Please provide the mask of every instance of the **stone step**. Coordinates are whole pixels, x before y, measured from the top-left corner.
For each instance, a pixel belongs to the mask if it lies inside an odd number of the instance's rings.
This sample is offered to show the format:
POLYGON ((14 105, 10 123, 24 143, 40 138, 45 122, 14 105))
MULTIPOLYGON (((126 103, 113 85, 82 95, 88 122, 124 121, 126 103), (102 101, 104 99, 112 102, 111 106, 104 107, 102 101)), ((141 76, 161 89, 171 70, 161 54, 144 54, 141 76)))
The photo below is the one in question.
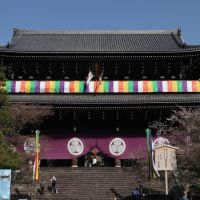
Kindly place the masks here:
MULTIPOLYGON (((111 199, 112 200, 114 195, 111 189, 115 189, 115 191, 124 197, 132 195, 131 194, 132 189, 138 185, 138 181, 141 180, 144 187, 148 188, 148 180, 144 177, 148 177, 148 170, 143 170, 141 174, 141 170, 131 168, 99 167, 95 167, 89 168, 81 167, 77 168, 57 167, 44 167, 40 169, 41 180, 42 178, 45 182, 45 191, 43 196, 38 193, 36 193, 37 187, 33 186, 26 187, 25 191, 32 193, 33 197, 32 200, 38 199, 42 200, 53 199, 60 200, 64 199, 79 200, 107 200, 111 199), (51 185, 50 180, 52 176, 56 176, 57 181, 56 186, 57 186, 58 194, 52 194, 47 188, 51 185)), ((153 180, 152 178, 151 185, 155 190, 164 190, 164 185, 163 180, 153 180)))

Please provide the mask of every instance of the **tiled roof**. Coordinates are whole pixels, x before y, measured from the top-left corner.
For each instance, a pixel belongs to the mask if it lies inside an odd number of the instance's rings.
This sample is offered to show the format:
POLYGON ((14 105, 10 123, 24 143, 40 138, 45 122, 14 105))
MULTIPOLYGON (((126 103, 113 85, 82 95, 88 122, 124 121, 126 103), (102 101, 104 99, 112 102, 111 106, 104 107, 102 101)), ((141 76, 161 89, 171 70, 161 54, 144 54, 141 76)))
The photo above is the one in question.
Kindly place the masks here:
POLYGON ((79 104, 84 105, 90 105, 95 104, 93 105, 103 104, 107 105, 118 104, 123 105, 127 104, 129 105, 140 104, 138 105, 147 104, 178 104, 187 103, 191 104, 200 103, 200 95, 199 93, 195 94, 190 94, 186 93, 188 94, 122 94, 124 95, 116 94, 98 94, 100 95, 91 94, 61 95, 49 95, 35 95, 31 94, 27 95, 18 94, 14 95, 9 95, 13 103, 28 103, 51 104, 57 104, 70 105, 70 106, 79 104))
POLYGON ((5 47, 4 46, 4 51, 25 52, 45 52, 49 53, 53 52, 70 53, 84 52, 86 53, 90 52, 94 53, 109 52, 133 52, 174 52, 191 49, 198 49, 199 46, 191 47, 185 44, 181 38, 179 29, 175 30, 133 31, 75 31, 77 32, 69 31, 37 31, 14 29, 13 37, 10 43, 5 47))

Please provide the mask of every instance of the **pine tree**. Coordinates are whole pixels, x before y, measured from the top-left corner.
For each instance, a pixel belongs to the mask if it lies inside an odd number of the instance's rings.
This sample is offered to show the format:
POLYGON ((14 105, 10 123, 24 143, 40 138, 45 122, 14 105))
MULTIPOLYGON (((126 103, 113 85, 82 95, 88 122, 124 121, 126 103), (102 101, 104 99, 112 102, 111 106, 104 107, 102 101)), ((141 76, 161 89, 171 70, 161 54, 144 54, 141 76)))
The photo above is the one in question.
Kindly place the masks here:
POLYGON ((10 137, 12 132, 12 131, 10 127, 11 122, 10 109, 9 111, 10 103, 9 98, 5 89, 5 82, 6 80, 4 71, 4 67, 0 65, 0 156, 0 168, 8 168, 15 169, 20 167, 21 162, 19 154, 15 152, 13 147, 11 143, 7 140, 7 137, 10 137))
POLYGON ((1 85, 0 90, 0 131, 4 134, 6 134, 6 131, 9 126, 10 121, 9 106, 10 105, 9 100, 7 93, 5 89, 5 83, 6 79, 5 78, 4 67, 2 66, 0 66, 0 84, 1 82, 0 87, 1 85))

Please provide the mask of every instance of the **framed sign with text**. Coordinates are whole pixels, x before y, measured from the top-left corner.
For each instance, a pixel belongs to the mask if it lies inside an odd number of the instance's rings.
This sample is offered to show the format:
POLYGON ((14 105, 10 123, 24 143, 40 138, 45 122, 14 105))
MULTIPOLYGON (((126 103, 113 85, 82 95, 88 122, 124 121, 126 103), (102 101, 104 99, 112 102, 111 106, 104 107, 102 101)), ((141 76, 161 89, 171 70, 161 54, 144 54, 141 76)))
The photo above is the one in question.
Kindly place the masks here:
POLYGON ((166 171, 164 170, 170 171, 175 170, 177 167, 176 155, 176 151, 178 148, 165 144, 160 146, 159 146, 155 148, 155 164, 157 168, 157 170, 162 171, 166 171))

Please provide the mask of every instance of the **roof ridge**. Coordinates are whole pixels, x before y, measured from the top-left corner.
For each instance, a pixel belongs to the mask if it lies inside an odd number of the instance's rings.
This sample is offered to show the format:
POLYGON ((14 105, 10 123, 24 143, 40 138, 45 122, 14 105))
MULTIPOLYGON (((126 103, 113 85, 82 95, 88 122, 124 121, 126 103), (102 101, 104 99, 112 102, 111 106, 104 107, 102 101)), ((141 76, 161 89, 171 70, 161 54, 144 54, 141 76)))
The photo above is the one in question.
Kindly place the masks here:
POLYGON ((178 34, 179 29, 159 30, 57 30, 59 31, 55 30, 51 31, 52 30, 32 30, 13 28, 14 35, 29 34, 50 34, 98 34, 96 35, 101 34, 173 34, 178 34))

